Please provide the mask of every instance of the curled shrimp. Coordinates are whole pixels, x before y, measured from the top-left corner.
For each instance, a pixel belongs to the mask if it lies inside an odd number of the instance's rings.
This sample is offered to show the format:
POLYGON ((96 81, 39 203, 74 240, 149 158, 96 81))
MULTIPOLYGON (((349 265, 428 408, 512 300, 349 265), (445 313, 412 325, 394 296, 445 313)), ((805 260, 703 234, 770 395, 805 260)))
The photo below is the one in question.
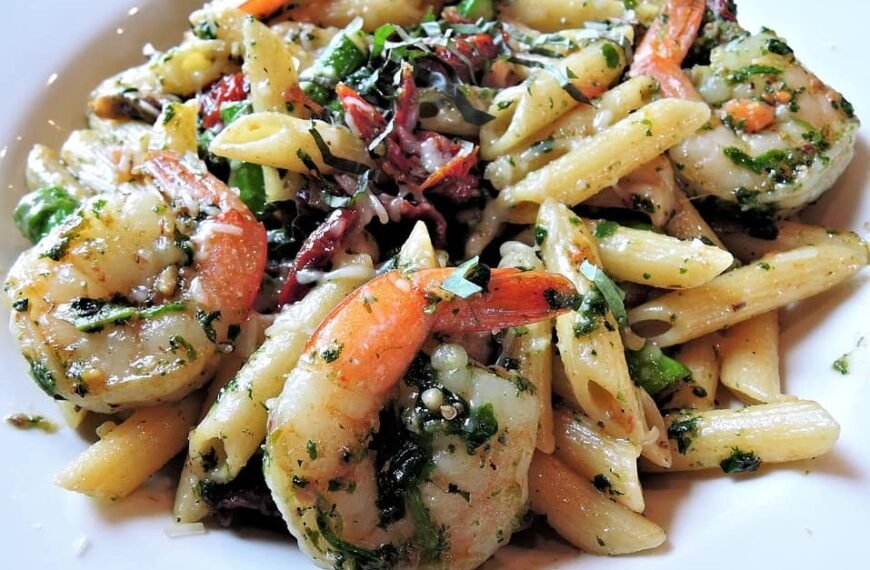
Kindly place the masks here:
POLYGON ((313 334, 269 416, 264 470, 275 501, 303 550, 323 566, 362 568, 427 567, 473 568, 485 561, 516 530, 527 501, 527 471, 536 440, 537 406, 529 384, 516 376, 505 378, 469 364, 466 353, 455 344, 439 348, 430 360, 418 353, 431 333, 489 331, 550 318, 556 314, 574 291, 568 280, 556 275, 507 269, 492 270, 487 292, 467 299, 442 297, 440 286, 454 269, 429 269, 406 275, 395 271, 382 275, 356 290, 331 313, 313 334))
POLYGON ((153 154, 142 166, 156 184, 131 187, 115 193, 94 196, 16 261, 3 288, 13 303, 11 325, 36 382, 51 395, 90 410, 103 412, 181 398, 204 383, 246 320, 260 284, 266 258, 265 230, 236 195, 199 165, 188 163, 175 154, 164 152, 153 154))
MULTIPOLYGON (((713 120, 705 127, 670 150, 669 155, 692 193, 716 198, 746 210, 785 215, 814 201, 835 182, 851 161, 859 123, 849 103, 799 63, 790 47, 770 29, 751 35, 728 21, 737 31, 731 40, 711 49, 709 64, 684 69, 680 66, 696 38, 705 13, 705 3, 701 0, 668 0, 638 48, 631 70, 631 75, 650 75, 657 79, 665 96, 705 101, 713 108, 713 120)), ((719 17, 730 21, 734 15, 726 10, 719 17)), ((706 16, 716 16, 711 9, 706 16)))

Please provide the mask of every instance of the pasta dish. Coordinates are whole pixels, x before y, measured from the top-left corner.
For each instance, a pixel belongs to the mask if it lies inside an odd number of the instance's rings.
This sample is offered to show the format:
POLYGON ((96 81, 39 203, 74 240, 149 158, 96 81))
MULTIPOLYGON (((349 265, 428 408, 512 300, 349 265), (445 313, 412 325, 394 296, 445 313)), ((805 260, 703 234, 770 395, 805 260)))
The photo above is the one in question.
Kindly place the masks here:
MULTIPOLYGON (((214 0, 191 14, 182 42, 164 52, 149 48, 146 62, 102 81, 90 95, 86 128, 73 131, 59 150, 36 144, 26 160, 27 188, 11 216, 32 247, 21 253, 3 282, 14 335, 35 383, 57 403, 71 429, 94 424, 98 440, 56 477, 59 486, 100 499, 123 500, 177 456, 184 458, 173 510, 180 533, 218 525, 263 525, 290 533, 313 564, 330 569, 477 568, 524 527, 547 523, 570 545, 596 555, 630 554, 662 546, 666 531, 646 516, 641 477, 710 469, 733 477, 772 464, 818 457, 834 447, 841 428, 821 404, 782 392, 779 309, 827 290, 859 274, 870 260, 867 244, 855 233, 805 224, 799 213, 832 186, 852 160, 859 122, 849 101, 803 66, 785 39, 766 27, 754 34, 741 27, 731 0, 460 0, 294 0, 214 0)), ((17 427, 47 427, 40 418, 19 414, 6 419, 17 427)))

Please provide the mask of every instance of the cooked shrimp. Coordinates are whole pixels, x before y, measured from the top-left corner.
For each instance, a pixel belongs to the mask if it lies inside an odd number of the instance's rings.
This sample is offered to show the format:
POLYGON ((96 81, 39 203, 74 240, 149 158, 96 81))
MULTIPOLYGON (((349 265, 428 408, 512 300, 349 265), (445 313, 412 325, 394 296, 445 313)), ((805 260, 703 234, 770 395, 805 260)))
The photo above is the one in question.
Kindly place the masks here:
POLYGON ((36 382, 49 394, 87 409, 100 412, 179 399, 203 384, 247 317, 260 283, 266 256, 265 231, 240 199, 202 167, 182 162, 176 154, 157 153, 144 163, 144 170, 153 177, 157 187, 143 185, 114 193, 95 196, 16 261, 3 288, 14 305, 11 325, 36 382))
POLYGON ((743 210, 753 209, 787 214, 816 200, 843 172, 853 156, 856 132, 859 124, 849 103, 800 64, 787 44, 772 31, 766 29, 755 35, 744 33, 712 50, 709 64, 682 70, 680 65, 697 33, 704 10, 704 2, 697 0, 669 0, 639 47, 631 70, 633 75, 648 74, 658 79, 665 95, 706 101, 714 110, 714 117, 709 126, 670 150, 670 156, 691 192, 735 203, 743 210))
POLYGON ((508 269, 492 270, 487 292, 467 299, 447 298, 439 286, 455 269, 429 269, 406 275, 394 271, 378 277, 351 294, 315 331, 270 415, 264 469, 273 496, 301 547, 322 566, 366 568, 417 567, 474 568, 487 559, 515 530, 524 512, 527 495, 527 469, 536 440, 537 408, 528 383, 518 377, 506 378, 468 364, 466 353, 456 345, 441 346, 431 358, 416 355, 432 332, 489 331, 553 317, 573 291, 569 282, 557 275, 508 269))

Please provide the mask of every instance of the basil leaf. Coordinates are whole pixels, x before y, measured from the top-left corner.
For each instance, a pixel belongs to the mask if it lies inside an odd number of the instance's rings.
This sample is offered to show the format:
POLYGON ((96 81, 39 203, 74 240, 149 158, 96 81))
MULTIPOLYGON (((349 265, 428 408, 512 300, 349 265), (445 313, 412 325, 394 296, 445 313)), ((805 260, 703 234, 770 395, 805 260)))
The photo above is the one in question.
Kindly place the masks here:
POLYGON ((623 301, 625 297, 625 293, 610 279, 603 270, 589 262, 588 260, 584 260, 579 269, 580 273, 589 280, 593 282, 604 298, 610 310, 620 326, 626 326, 628 321, 627 314, 623 301))
POLYGON ((483 287, 472 282, 466 279, 466 275, 474 270, 479 265, 479 257, 475 256, 458 266, 455 271, 448 276, 440 286, 440 288, 464 299, 468 298, 483 291, 483 287))

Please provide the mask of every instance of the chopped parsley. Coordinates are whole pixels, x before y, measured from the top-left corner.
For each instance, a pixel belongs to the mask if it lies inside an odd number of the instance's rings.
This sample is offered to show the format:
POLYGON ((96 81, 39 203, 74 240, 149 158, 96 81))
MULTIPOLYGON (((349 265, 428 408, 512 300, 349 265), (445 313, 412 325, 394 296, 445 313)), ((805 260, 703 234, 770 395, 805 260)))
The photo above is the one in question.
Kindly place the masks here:
POLYGON ((734 446, 730 455, 720 462, 720 466, 723 472, 728 473, 753 472, 757 470, 763 462, 754 452, 750 451, 745 452, 734 446))
POLYGON ((324 361, 328 363, 332 363, 339 358, 343 349, 343 343, 333 342, 333 345, 326 349, 322 351, 321 355, 324 361))
POLYGON ((612 235, 619 229, 619 225, 615 222, 607 220, 601 220, 596 226, 594 234, 595 237, 601 239, 608 237, 612 235))
POLYGON ((793 53, 793 50, 783 41, 777 38, 771 38, 767 43, 766 47, 769 52, 779 55, 788 55, 793 53))
POLYGON ((832 365, 833 369, 839 373, 843 375, 848 375, 850 370, 849 369, 849 354, 843 354, 842 356, 834 361, 832 365))
POLYGON ((601 45, 601 50, 608 68, 613 69, 618 67, 620 62, 620 58, 619 54, 614 46, 610 42, 606 42, 601 45))
POLYGON ((205 333, 208 340, 213 343, 216 342, 217 334, 214 328, 213 323, 221 318, 221 312, 219 311, 207 312, 197 309, 196 314, 197 321, 199 322, 205 333))
POLYGON ((780 69, 770 66, 753 64, 739 69, 728 75, 728 81, 733 84, 746 82, 751 76, 758 75, 772 75, 777 76, 783 74, 780 69))
POLYGON ((691 446, 692 438, 698 436, 698 427, 697 425, 700 420, 700 416, 689 416, 671 423, 667 430, 668 438, 672 440, 676 441, 679 453, 684 455, 691 446))
POLYGON ((606 493, 610 495, 622 495, 623 493, 617 490, 613 489, 611 480, 605 475, 600 473, 594 476, 592 482, 596 489, 597 489, 603 493, 606 493))

